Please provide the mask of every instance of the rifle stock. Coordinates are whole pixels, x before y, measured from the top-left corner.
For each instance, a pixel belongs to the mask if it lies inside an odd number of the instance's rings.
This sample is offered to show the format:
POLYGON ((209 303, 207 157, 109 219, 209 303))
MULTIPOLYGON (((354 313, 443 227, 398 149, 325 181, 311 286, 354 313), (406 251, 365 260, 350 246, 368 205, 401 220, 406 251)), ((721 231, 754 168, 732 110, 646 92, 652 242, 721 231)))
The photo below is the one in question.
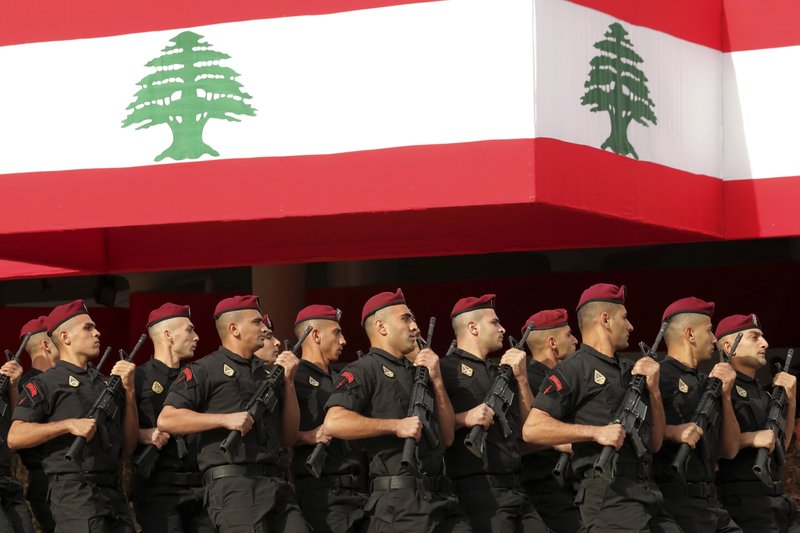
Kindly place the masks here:
MULTIPOLYGON (((785 432, 786 420, 783 412, 787 398, 785 388, 776 385, 773 389, 768 414, 766 429, 772 430, 775 434, 775 450, 771 454, 767 448, 759 448, 756 457, 752 470, 765 486, 772 487, 776 481, 772 479, 770 471, 771 461, 773 455, 779 467, 786 463, 785 444, 785 432)), ((793 349, 789 349, 783 371, 788 373, 793 355, 793 349)))

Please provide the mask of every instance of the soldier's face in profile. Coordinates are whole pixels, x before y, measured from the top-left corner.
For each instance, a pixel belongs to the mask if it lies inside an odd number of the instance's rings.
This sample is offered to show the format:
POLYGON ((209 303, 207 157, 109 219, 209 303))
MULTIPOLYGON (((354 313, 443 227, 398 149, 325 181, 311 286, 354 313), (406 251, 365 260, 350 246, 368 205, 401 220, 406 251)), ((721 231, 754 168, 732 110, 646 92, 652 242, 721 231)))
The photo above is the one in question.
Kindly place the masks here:
POLYGON ((629 322, 625 306, 619 305, 615 305, 610 317, 609 323, 611 330, 611 339, 614 346, 615 350, 621 350, 626 349, 629 345, 629 336, 633 328, 632 324, 629 322))
POLYGON ((240 311, 241 315, 237 322, 240 335, 240 341, 243 345, 250 353, 254 353, 264 347, 267 333, 268 330, 259 311, 252 309, 240 311))
POLYGON ((173 352, 177 355, 179 359, 187 359, 193 357, 200 337, 196 334, 194 326, 189 318, 181 317, 176 319, 175 324, 171 331, 173 342, 173 352))
MULTIPOLYGON (((750 329, 743 332, 743 336, 737 348, 735 355, 735 359, 740 363, 752 368, 759 368, 766 365, 766 350, 768 347, 768 343, 762 333, 759 329, 750 329)), ((729 342, 733 342, 735 335, 729 335, 729 342)))
POLYGON ((345 338, 338 322, 329 320, 319 321, 320 343, 320 348, 324 358, 329 362, 334 362, 338 360, 346 344, 345 338))
POLYGON ((268 364, 274 364, 277 357, 280 352, 281 346, 281 341, 274 334, 272 330, 268 328, 265 337, 264 346, 260 349, 256 351, 254 355, 263 361, 268 364))
POLYGON ((70 337, 70 348, 72 353, 85 356, 89 358, 97 357, 100 353, 100 332, 96 329, 95 324, 89 316, 84 314, 71 319, 67 329, 70 337))
POLYGON ((559 360, 564 359, 576 351, 578 342, 572 333, 570 326, 567 325, 559 329, 555 336, 559 360))
POLYGON ((714 351, 715 347, 716 339, 714 335, 710 317, 702 316, 697 322, 693 328, 693 332, 695 337, 695 344, 697 348, 698 360, 703 361, 710 359, 714 351))
POLYGON ((483 346, 488 352, 493 352, 502 349, 503 345, 504 335, 506 331, 501 324, 497 315, 494 309, 486 309, 480 311, 478 322, 479 332, 483 346))
POLYGON ((412 313, 406 305, 396 305, 384 309, 382 315, 387 334, 387 339, 394 348, 401 353, 408 354, 414 349, 419 332, 418 326, 412 313))

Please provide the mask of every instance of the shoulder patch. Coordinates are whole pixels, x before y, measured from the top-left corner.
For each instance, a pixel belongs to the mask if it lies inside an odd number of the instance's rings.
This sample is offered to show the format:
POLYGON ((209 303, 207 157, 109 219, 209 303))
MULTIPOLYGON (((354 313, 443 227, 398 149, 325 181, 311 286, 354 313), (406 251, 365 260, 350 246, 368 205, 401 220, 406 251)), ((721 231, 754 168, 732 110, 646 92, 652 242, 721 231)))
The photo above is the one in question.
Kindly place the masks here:
POLYGON ((348 371, 344 371, 340 376, 340 380, 336 385, 336 390, 344 386, 349 386, 355 383, 355 377, 352 373, 348 371))
POLYGON ((163 386, 161 385, 159 381, 155 380, 152 384, 151 389, 155 394, 161 394, 164 390, 163 386))
POLYGON ((315 387, 319 387, 320 384, 318 380, 316 380, 313 376, 309 376, 308 382, 311 386, 315 387))
POLYGON ((605 384, 606 380, 606 378, 602 373, 595 369, 594 372, 593 378, 595 383, 599 385, 601 385, 605 384))
POLYGON ((193 370, 189 367, 182 368, 175 381, 174 384, 185 383, 189 387, 194 387, 197 382, 193 370))
POLYGON ((678 389, 680 392, 685 394, 688 393, 689 389, 688 385, 684 382, 682 378, 679 378, 678 385, 678 389))
POLYGON ((735 388, 738 395, 743 398, 747 398, 748 395, 747 390, 736 384, 735 388))
POLYGON ((77 387, 81 384, 80 383, 74 376, 70 375, 69 374, 68 384, 72 387, 77 387))
POLYGON ((235 372, 233 368, 226 364, 224 364, 223 367, 223 372, 226 376, 231 377, 235 374, 235 372))
POLYGON ((462 374, 468 377, 472 377, 474 373, 474 369, 471 367, 463 363, 461 363, 461 367, 460 369, 462 374))
POLYGON ((382 365, 383 373, 389 378, 394 378, 395 376, 394 372, 386 367, 382 365))
POLYGON ((23 388, 23 394, 21 394, 18 403, 21 406, 28 405, 36 405, 43 401, 44 401, 44 396, 34 382, 28 381, 23 388))
POLYGON ((547 379, 547 386, 542 393, 547 394, 551 392, 561 392, 564 387, 562 381, 555 375, 551 374, 547 379))

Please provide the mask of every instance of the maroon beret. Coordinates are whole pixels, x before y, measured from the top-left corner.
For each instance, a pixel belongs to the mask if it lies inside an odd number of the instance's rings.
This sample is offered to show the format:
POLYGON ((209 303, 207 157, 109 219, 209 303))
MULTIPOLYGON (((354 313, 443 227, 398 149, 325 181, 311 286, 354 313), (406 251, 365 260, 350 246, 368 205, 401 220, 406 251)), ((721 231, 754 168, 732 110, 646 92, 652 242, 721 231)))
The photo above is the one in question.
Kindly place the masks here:
POLYGON ((389 292, 383 292, 373 296, 366 301, 362 310, 361 324, 364 325, 367 318, 381 309, 396 305, 407 304, 401 289, 399 287, 395 293, 389 292))
POLYGON ((274 325, 272 320, 269 314, 264 314, 262 318, 264 322, 268 329, 269 329, 274 332, 274 325))
POLYGON ((761 323, 755 314, 750 314, 748 315, 735 315, 729 316, 721 320, 716 328, 715 335, 718 339, 737 332, 750 329, 757 329, 762 330, 761 323))
POLYGON ((460 314, 480 309, 494 309, 496 296, 495 294, 486 294, 480 297, 466 297, 457 301, 452 310, 450 316, 451 319, 460 314))
POLYGON ((161 321, 173 318, 180 317, 191 318, 191 315, 189 306, 181 305, 170 303, 166 303, 154 310, 149 314, 146 329, 161 321))
POLYGON ((586 304, 593 301, 600 301, 618 304, 625 305, 626 293, 626 287, 623 285, 619 286, 611 284, 600 283, 591 286, 582 292, 576 311, 586 304))
POLYGON ((521 332, 524 333, 530 323, 533 322, 534 326, 533 331, 553 329, 562 327, 568 325, 568 312, 564 309, 556 309, 552 310, 544 310, 536 313, 527 319, 521 328, 521 332))
POLYGON ((313 304, 301 309, 298 313, 294 325, 296 326, 300 323, 309 320, 317 319, 328 320, 339 322, 342 314, 340 310, 327 305, 313 304))
POLYGON ((714 302, 707 302, 695 297, 686 297, 678 300, 669 305, 665 310, 662 316, 662 322, 666 321, 679 314, 688 313, 702 314, 710 317, 714 315, 715 306, 714 302))
POLYGON ((88 314, 88 311, 83 300, 79 299, 72 302, 55 307, 46 318, 47 334, 51 335, 55 329, 63 323, 72 318, 84 314, 88 314))
POLYGON ((31 335, 47 331, 46 316, 38 316, 40 317, 31 320, 24 324, 21 329, 20 334, 20 339, 23 339, 29 332, 31 335))
POLYGON ((216 305, 213 316, 216 321, 222 314, 234 311, 252 309, 260 312, 260 302, 258 297, 253 295, 248 295, 244 296, 235 296, 223 299, 216 305))

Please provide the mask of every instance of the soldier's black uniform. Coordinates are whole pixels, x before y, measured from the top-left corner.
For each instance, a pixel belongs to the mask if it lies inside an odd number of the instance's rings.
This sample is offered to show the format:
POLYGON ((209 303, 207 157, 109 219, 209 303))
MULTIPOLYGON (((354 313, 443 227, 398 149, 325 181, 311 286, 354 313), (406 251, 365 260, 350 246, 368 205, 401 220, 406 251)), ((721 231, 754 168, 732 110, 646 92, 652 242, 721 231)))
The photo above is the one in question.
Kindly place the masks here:
MULTIPOLYGON (((335 438, 327 448, 327 455, 323 465, 322 475, 318 480, 305 468, 305 463, 315 446, 309 445, 295 446, 291 469, 295 482, 295 489, 300 507, 307 521, 315 533, 353 531, 364 516, 363 509, 367 499, 366 484, 359 452, 355 444, 335 438)), ((325 415, 325 404, 334 390, 334 381, 339 377, 334 373, 324 371, 309 361, 301 360, 295 378, 295 383, 300 411, 300 431, 311 431, 323 423, 325 415)))
MULTIPOLYGON (((282 401, 279 387, 277 404, 274 411, 255 421, 253 429, 244 436, 236 449, 232 451, 232 464, 227 461, 220 449, 220 445, 229 433, 229 429, 219 428, 200 433, 198 464, 202 472, 207 510, 214 525, 222 532, 284 531, 305 533, 307 529, 290 486, 285 480, 278 464, 280 445, 278 438, 282 401)), ((258 357, 244 358, 221 346, 218 350, 183 368, 170 389, 164 404, 205 413, 228 413, 241 412, 267 374, 258 357)))
MULTIPOLYGON (((520 428, 518 401, 516 395, 506 414, 509 425, 514 433, 507 439, 497 423, 490 426, 486 439, 483 457, 479 459, 463 444, 471 428, 462 428, 456 431, 454 443, 444 452, 447 471, 463 509, 467 513, 474 531, 512 532, 521 531, 534 531, 547 532, 548 528, 521 489, 519 475, 521 464, 519 448, 520 428)), ((499 367, 496 363, 485 361, 464 350, 456 349, 441 361, 441 370, 444 383, 456 413, 465 412, 482 403, 497 377, 499 367)), ((516 380, 512 379, 511 387, 516 393, 516 380)))
MULTIPOLYGON (((122 388, 114 400, 117 405, 117 416, 107 422, 109 448, 104 448, 101 426, 90 442, 84 447, 80 467, 63 458, 75 438, 72 434, 62 435, 44 443, 44 457, 41 463, 49 481, 49 501, 57 532, 133 532, 134 530, 120 485, 118 473, 122 444, 122 418, 125 407, 125 395, 122 388)), ((102 376, 92 367, 85 369, 62 360, 50 370, 32 379, 24 386, 20 400, 12 419, 36 423, 49 423, 68 419, 85 417, 104 389, 107 378, 102 376)))
POLYGON ((0 404, 5 411, 0 421, 0 531, 33 533, 33 526, 30 513, 24 498, 22 483, 11 473, 11 453, 6 442, 11 421, 11 413, 13 406, 9 404, 9 390, 7 389, 4 397, 0 399, 0 404))
MULTIPOLYGON (((143 529, 143 533, 159 532, 180 533, 184 532, 213 533, 215 529, 203 505, 203 492, 201 475, 197 463, 197 454, 199 450, 199 435, 172 436, 158 453, 158 458, 149 477, 145 478, 137 471, 134 480, 134 503, 137 520, 143 529), (185 447, 184 456, 180 456, 178 444, 182 440, 185 447)), ((154 358, 136 368, 136 394, 140 428, 155 428, 170 385, 177 377, 180 369, 170 367, 154 358)), ((135 453, 140 454, 146 446, 140 445, 135 453)))
MULTIPOLYGON (((742 532, 717 498, 714 482, 718 453, 722 411, 722 400, 718 399, 714 418, 687 459, 685 483, 670 467, 680 447, 678 443, 665 439, 661 449, 654 458, 654 477, 664 496, 664 507, 676 520, 686 533, 742 532)), ((691 421, 706 384, 707 376, 671 357, 667 357, 660 365, 660 387, 667 425, 677 426, 691 421)))
MULTIPOLYGON (((468 520, 461 510, 443 474, 442 444, 435 448, 431 447, 425 438, 420 439, 417 449, 422 477, 417 478, 412 471, 401 465, 404 440, 391 435, 363 439, 363 445, 370 457, 371 493, 365 509, 370 519, 369 531, 406 531, 415 533, 455 531, 471 531, 468 520)), ((369 418, 400 419, 407 417, 415 368, 406 358, 399 359, 380 349, 372 348, 365 356, 345 368, 325 408, 340 406, 369 418)), ((431 421, 434 434, 441 435, 435 411, 431 421)))
MULTIPOLYGON (((564 486, 559 486, 553 478, 552 472, 560 456, 560 452, 550 449, 527 454, 522 457, 522 486, 529 499, 550 529, 557 533, 576 533, 581 527, 580 513, 574 501, 576 494, 574 487, 577 480, 570 464, 567 470, 564 486)), ((552 370, 537 360, 530 358, 527 365, 528 380, 535 397, 541 385, 552 370)))
MULTIPOLYGON (((675 522, 663 509, 663 497, 651 477, 651 453, 638 460, 628 437, 618 453, 615 469, 616 475, 612 484, 596 476, 592 467, 603 447, 593 441, 573 443, 573 468, 582 479, 575 502, 579 507, 584 527, 592 533, 610 531, 681 531, 675 522)), ((534 406, 556 419, 573 424, 601 426, 607 424, 620 405, 631 377, 631 364, 626 361, 607 357, 584 343, 576 353, 556 366, 544 382, 534 400, 534 406)), ((651 425, 649 417, 640 426, 639 433, 646 447, 650 449, 651 425)), ((643 402, 649 401, 646 394, 643 402)))
MULTIPOLYGON (((42 461, 45 455, 44 445, 17 451, 22 463, 28 471, 26 499, 27 499, 32 513, 39 525, 42 533, 52 533, 56 527, 47 500, 49 487, 47 478, 42 467, 42 461)), ((31 369, 23 375, 19 383, 19 390, 21 394, 25 384, 33 378, 43 373, 35 368, 31 369)))
MULTIPOLYGON (((736 522, 745 533, 799 532, 800 528, 798 524, 798 515, 794 501, 784 494, 780 469, 776 466, 776 461, 772 461, 772 479, 777 480, 772 487, 765 486, 755 475, 752 470, 757 454, 757 448, 743 448, 733 460, 720 460, 717 478, 721 501, 736 522)), ((742 433, 759 431, 765 428, 770 398, 758 380, 738 372, 731 395, 736 416, 742 433)))

